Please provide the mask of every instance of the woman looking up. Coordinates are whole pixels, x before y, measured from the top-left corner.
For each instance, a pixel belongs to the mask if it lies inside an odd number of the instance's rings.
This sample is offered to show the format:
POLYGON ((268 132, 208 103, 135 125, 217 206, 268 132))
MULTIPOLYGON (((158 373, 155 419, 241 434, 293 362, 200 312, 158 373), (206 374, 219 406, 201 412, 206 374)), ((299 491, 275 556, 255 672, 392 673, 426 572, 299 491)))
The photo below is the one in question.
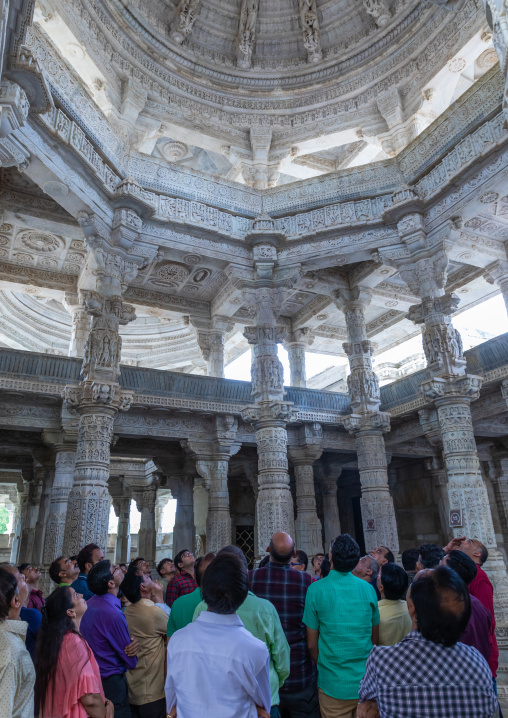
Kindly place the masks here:
POLYGON ((98 665, 88 644, 79 632, 81 619, 87 609, 86 601, 69 586, 64 586, 56 589, 47 599, 36 649, 36 694, 40 703, 40 718, 113 718, 113 706, 104 696, 98 665))

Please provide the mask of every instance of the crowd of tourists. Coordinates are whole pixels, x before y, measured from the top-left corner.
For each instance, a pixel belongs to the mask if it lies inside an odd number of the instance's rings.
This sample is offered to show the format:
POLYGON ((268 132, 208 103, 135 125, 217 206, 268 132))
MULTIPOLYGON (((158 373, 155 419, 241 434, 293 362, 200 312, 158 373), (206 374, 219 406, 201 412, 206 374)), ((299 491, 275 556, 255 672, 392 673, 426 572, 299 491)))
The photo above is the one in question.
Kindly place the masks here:
POLYGON ((235 545, 195 558, 191 550, 181 550, 173 560, 165 557, 157 566, 158 581, 151 577, 156 571, 140 556, 127 565, 111 563, 97 544, 86 545, 77 556, 59 556, 50 566, 49 575, 56 587, 45 599, 39 587, 41 572, 29 563, 0 565, 0 718, 186 718, 462 718, 488 718, 500 714, 496 682, 499 652, 496 640, 492 585, 483 567, 489 556, 486 548, 476 539, 454 538, 445 548, 429 543, 402 553, 400 566, 389 547, 381 546, 362 557, 358 545, 348 533, 334 539, 328 553, 308 558, 287 533, 275 533, 259 566, 249 571, 244 553, 235 545))

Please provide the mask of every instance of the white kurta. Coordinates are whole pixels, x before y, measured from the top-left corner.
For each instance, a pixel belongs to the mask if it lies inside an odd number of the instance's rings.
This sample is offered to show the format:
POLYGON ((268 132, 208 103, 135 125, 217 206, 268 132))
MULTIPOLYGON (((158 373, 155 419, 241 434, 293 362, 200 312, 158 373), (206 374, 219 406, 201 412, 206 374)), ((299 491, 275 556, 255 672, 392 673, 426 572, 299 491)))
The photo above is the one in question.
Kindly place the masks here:
POLYGON ((24 621, 8 619, 0 623, 0 718, 33 718, 34 712, 34 694, 35 672, 31 657, 25 646, 25 640, 28 624, 24 621))
POLYGON ((244 628, 243 623, 237 615, 221 615, 204 611, 194 622, 175 632, 169 642, 167 652, 168 667, 165 688, 168 713, 176 703, 178 718, 196 718, 201 715, 210 718, 257 718, 256 704, 270 712, 271 698, 269 676, 269 655, 265 645, 244 628))

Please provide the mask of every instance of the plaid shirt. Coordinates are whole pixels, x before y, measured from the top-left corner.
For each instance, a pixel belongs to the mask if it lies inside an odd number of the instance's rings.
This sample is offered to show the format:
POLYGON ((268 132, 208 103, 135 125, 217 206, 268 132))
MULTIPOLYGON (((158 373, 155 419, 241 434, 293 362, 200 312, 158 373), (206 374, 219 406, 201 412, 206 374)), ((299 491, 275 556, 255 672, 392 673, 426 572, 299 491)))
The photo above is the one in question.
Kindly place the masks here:
POLYGON ((166 594, 166 603, 170 608, 175 600, 181 596, 191 593, 198 587, 195 578, 185 571, 183 571, 168 583, 166 594))
POLYGON ((376 700, 381 718, 414 718, 421 716, 428 718, 491 718, 498 705, 494 692, 491 673, 486 661, 475 648, 458 643, 451 647, 445 647, 427 640, 417 631, 413 630, 399 643, 394 646, 373 647, 366 666, 366 671, 359 690, 360 701, 376 700))
POLYGON ((309 687, 315 676, 316 670, 309 654, 307 646, 306 628, 302 621, 307 590, 313 581, 309 574, 292 569, 289 565, 279 565, 269 562, 265 567, 256 569, 250 572, 249 579, 251 591, 257 596, 268 600, 276 607, 285 635, 290 647, 290 674, 280 691, 282 693, 297 692, 309 687))

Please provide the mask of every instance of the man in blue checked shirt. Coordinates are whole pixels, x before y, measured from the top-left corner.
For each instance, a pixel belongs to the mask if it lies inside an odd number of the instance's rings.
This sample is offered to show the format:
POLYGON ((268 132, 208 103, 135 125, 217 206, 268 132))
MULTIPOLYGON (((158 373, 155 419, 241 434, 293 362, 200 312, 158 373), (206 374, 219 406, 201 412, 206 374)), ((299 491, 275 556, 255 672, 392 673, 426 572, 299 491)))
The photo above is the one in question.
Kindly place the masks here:
POLYGON ((412 621, 412 631, 399 643, 393 646, 373 647, 359 691, 360 702, 356 718, 414 718, 419 715, 428 718, 491 718, 498 707, 489 666, 477 649, 458 642, 469 621, 471 610, 468 589, 456 572, 444 566, 420 572, 411 585, 407 597, 408 608, 412 621))

